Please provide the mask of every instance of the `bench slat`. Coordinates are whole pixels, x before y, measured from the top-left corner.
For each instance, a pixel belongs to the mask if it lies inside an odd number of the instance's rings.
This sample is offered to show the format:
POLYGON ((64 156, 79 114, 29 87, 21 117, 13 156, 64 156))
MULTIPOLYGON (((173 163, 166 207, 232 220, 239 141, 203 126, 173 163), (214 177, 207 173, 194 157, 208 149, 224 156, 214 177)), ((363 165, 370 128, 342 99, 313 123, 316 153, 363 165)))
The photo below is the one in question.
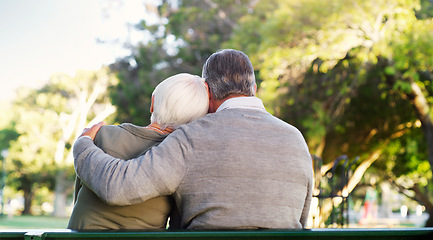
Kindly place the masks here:
POLYGON ((355 229, 312 229, 296 230, 288 229, 274 230, 255 230, 221 231, 94 231, 78 232, 69 230, 67 231, 58 231, 54 230, 50 231, 40 232, 35 231, 25 233, 25 240, 56 240, 65 239, 69 240, 92 239, 126 239, 130 240, 139 239, 174 239, 178 240, 189 239, 207 239, 211 240, 224 239, 294 239, 341 240, 345 239, 354 240, 382 240, 433 239, 433 228, 425 228, 371 229, 355 229))

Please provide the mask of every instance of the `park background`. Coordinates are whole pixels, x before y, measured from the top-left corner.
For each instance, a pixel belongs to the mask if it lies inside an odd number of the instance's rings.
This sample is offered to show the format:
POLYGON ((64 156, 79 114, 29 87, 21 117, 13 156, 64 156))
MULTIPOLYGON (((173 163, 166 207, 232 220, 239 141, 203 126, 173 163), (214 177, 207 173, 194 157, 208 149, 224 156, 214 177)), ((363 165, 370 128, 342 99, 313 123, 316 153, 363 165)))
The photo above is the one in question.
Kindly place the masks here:
MULTIPOLYGON (((3 91, 19 80, 30 84, 2 94, 0 127, 1 173, 0 224, 1 228, 64 228, 73 206, 74 171, 71 148, 84 127, 103 120, 110 124, 130 122, 140 125, 148 125, 151 92, 158 83, 169 76, 182 72, 201 75, 201 67, 208 56, 219 49, 230 48, 241 50, 249 56, 255 69, 259 95, 269 112, 300 129, 304 135, 314 159, 315 179, 314 199, 308 227, 414 227, 433 226, 433 120, 433 0, 423 0, 194 0, 126 1, 119 0, 67 1, 43 1, 32 7, 33 1, 18 1, 23 8, 37 11, 38 7, 55 14, 48 20, 55 22, 66 16, 71 21, 58 28, 48 28, 43 24, 37 25, 37 18, 18 19, 14 22, 1 21, 3 26, 21 21, 28 25, 31 33, 43 30, 41 42, 49 42, 48 49, 40 49, 31 38, 23 40, 15 33, 2 32, 2 38, 12 35, 24 50, 28 45, 39 51, 30 50, 26 53, 3 54, 1 84, 3 91), (23 74, 47 66, 50 75, 44 78, 23 74), (78 55, 78 46, 90 38, 96 44, 78 55), (82 16, 92 16, 100 20, 99 25, 92 25, 82 16), (59 2, 72 5, 62 15, 59 2), (47 54, 51 47, 66 57, 47 54), (67 36, 73 43, 63 44, 62 36, 67 36), (82 29, 78 28, 72 36, 68 35, 81 22, 82 29), (93 69, 85 69, 84 62, 89 62, 93 69), (16 69, 9 76, 6 69, 16 69), (38 58, 30 58, 31 53, 38 58)), ((2 51, 11 48, 15 42, 1 42, 2 51)), ((15 14, 4 1, 2 11, 15 14)))

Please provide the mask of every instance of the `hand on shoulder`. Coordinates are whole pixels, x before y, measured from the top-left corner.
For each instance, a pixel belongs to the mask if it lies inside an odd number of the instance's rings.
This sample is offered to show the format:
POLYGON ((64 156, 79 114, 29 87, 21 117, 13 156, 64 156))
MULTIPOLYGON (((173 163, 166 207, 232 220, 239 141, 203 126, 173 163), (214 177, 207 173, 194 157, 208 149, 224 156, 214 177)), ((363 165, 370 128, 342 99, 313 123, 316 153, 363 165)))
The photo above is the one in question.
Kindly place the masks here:
POLYGON ((80 136, 80 137, 85 136, 89 136, 93 141, 95 138, 97 133, 102 126, 106 125, 106 123, 104 122, 100 122, 94 125, 90 128, 85 128, 80 136))

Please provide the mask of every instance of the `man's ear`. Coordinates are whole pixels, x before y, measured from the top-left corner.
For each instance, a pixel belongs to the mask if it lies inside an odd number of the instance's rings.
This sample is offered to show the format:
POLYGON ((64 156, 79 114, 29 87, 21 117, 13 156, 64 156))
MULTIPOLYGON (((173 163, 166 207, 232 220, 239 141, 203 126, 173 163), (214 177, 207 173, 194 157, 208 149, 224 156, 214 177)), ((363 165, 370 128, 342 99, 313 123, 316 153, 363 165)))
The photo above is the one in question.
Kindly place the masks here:
POLYGON ((205 85, 207 88, 209 102, 209 106, 208 113, 214 113, 216 111, 215 106, 215 104, 212 93, 210 90, 209 86, 208 85, 206 81, 205 84, 205 85))
POLYGON ((257 90, 257 85, 258 84, 254 83, 254 96, 256 94, 257 90))
POLYGON ((212 96, 209 86, 208 86, 207 82, 204 82, 208 93, 208 99, 211 100, 212 96))
POLYGON ((152 114, 154 110, 154 95, 153 94, 151 98, 151 102, 150 113, 152 114))

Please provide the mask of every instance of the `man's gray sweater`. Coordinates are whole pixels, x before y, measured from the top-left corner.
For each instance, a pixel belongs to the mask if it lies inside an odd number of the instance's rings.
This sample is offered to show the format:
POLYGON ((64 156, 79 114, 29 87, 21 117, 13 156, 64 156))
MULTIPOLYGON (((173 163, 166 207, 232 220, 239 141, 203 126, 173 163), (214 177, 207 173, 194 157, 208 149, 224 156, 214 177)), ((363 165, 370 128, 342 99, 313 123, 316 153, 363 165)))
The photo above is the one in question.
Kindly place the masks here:
POLYGON ((312 162, 307 145, 301 133, 294 127, 264 111, 238 108, 230 108, 210 114, 187 125, 182 126, 171 134, 158 146, 153 148, 144 155, 129 161, 124 161, 107 155, 93 144, 90 138, 79 138, 74 146, 75 167, 79 176, 98 196, 109 204, 126 205, 138 203, 156 196, 173 194, 182 218, 182 227, 190 229, 240 229, 263 228, 305 228, 312 196, 312 162))

